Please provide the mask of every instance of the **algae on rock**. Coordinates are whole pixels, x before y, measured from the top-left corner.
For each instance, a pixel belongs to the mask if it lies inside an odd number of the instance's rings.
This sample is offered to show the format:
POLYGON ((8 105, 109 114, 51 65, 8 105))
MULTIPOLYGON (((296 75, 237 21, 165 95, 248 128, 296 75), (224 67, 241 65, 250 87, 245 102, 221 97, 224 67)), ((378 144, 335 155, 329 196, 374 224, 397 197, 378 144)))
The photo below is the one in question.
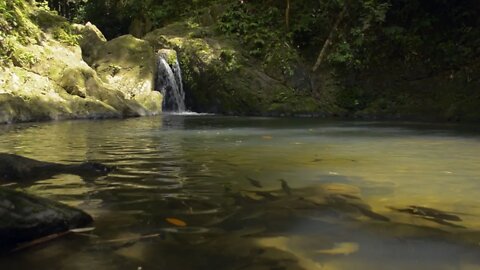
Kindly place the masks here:
POLYGON ((127 99, 134 100, 143 106, 152 113, 157 113, 161 112, 162 107, 162 97, 160 92, 154 91, 154 83, 156 75, 156 57, 153 49, 148 42, 136 38, 130 35, 125 35, 104 43, 96 48, 95 53, 91 55, 91 65, 96 71, 100 78, 110 86, 122 92, 127 99))
POLYGON ((30 36, 23 38, 29 42, 21 42, 11 33, 9 47, 13 53, 2 55, 3 64, 0 74, 0 123, 61 119, 118 117, 156 114, 161 111, 162 98, 160 93, 153 91, 153 86, 155 67, 155 57, 152 48, 145 42, 135 40, 134 44, 128 36, 108 44, 97 28, 89 24, 85 26, 78 25, 72 26, 65 19, 50 12, 36 9, 27 4, 15 8, 23 15, 24 24, 31 24, 34 30, 30 36), (120 50, 123 55, 115 55, 120 58, 115 62, 106 52, 110 49, 116 50, 123 47, 127 50, 120 50), (119 67, 119 76, 109 77, 105 65, 119 67), (94 58, 98 63, 98 72, 84 61, 83 56, 90 64, 94 58), (97 53, 104 58, 97 57, 97 53), (77 46, 77 41, 82 47, 77 46), (144 45, 138 47, 139 43, 144 45))
POLYGON ((247 115, 270 115, 304 113, 309 114, 317 111, 316 101, 312 98, 291 88, 284 83, 266 74, 262 66, 254 60, 249 58, 242 50, 239 44, 218 35, 210 27, 202 27, 195 23, 187 22, 172 24, 163 28, 155 30, 147 34, 144 39, 151 43, 155 49, 168 48, 176 50, 183 70, 187 106, 195 111, 215 113, 247 115), (271 105, 276 102, 285 103, 277 98, 281 93, 287 93, 289 97, 295 97, 286 103, 295 103, 299 102, 296 111, 283 110, 271 105), (316 105, 307 107, 301 106, 306 100, 311 104, 316 105))

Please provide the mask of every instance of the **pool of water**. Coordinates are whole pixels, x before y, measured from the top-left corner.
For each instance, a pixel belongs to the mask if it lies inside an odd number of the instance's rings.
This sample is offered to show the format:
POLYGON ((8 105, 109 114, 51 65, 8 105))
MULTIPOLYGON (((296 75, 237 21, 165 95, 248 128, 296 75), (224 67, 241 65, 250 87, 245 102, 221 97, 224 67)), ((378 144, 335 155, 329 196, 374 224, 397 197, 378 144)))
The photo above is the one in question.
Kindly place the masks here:
POLYGON ((0 258, 0 269, 236 269, 369 269, 480 269, 480 127, 445 124, 365 122, 334 122, 315 119, 245 118, 237 117, 164 115, 160 116, 122 120, 53 122, 0 126, 0 152, 13 153, 44 161, 74 163, 90 160, 116 166, 116 170, 108 176, 84 179, 74 175, 57 175, 50 179, 8 186, 81 208, 93 216, 95 229, 92 233, 72 234, 57 240, 0 258))

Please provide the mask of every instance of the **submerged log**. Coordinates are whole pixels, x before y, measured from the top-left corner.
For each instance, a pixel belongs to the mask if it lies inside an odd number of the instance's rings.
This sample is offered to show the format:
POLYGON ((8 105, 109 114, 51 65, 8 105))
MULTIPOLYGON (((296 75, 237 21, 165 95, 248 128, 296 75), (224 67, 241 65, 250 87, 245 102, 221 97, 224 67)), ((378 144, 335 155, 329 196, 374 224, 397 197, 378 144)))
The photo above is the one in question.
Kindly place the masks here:
POLYGON ((105 175, 112 171, 113 168, 99 163, 91 162, 86 162, 78 164, 63 164, 40 161, 13 154, 0 153, 0 181, 31 181, 51 178, 53 176, 59 174, 75 174, 83 177, 90 176, 98 176, 105 175))
POLYGON ((76 228, 84 227, 93 221, 92 217, 83 211, 57 202, 27 194, 4 188, 0 188, 0 252, 4 252, 13 249, 19 244, 27 242, 50 235, 63 233, 76 228))

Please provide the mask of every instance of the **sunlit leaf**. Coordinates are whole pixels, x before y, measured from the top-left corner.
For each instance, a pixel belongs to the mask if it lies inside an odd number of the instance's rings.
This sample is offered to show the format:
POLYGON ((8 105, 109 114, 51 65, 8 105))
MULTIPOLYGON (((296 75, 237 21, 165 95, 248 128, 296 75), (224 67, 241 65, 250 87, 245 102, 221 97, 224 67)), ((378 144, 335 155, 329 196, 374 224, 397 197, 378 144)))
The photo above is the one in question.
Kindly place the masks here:
POLYGON ((179 219, 175 218, 166 218, 166 221, 173 225, 180 227, 186 227, 187 225, 187 223, 179 219))
POLYGON ((70 232, 77 233, 81 233, 90 232, 96 229, 94 228, 96 227, 86 227, 88 228, 83 228, 71 229, 70 232))

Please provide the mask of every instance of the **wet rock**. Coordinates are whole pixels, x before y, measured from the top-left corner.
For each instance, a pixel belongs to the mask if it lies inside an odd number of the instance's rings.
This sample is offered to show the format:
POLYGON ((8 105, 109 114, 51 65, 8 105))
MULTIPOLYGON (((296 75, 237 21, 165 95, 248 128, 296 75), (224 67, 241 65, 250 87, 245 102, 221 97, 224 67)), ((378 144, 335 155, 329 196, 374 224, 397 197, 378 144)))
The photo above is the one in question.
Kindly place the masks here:
POLYGON ((87 225, 93 221, 92 217, 86 213, 82 211, 57 202, 27 194, 3 188, 0 188, 0 253, 14 248, 18 244, 34 240, 49 235, 57 233, 65 232, 71 229, 83 227, 87 225))
POLYGON ((60 174, 73 174, 85 177, 92 177, 105 175, 112 171, 113 168, 99 163, 91 162, 86 162, 79 164, 63 164, 40 161, 13 154, 0 153, 0 181, 16 181, 20 182, 37 180, 50 178, 55 175, 60 174))

